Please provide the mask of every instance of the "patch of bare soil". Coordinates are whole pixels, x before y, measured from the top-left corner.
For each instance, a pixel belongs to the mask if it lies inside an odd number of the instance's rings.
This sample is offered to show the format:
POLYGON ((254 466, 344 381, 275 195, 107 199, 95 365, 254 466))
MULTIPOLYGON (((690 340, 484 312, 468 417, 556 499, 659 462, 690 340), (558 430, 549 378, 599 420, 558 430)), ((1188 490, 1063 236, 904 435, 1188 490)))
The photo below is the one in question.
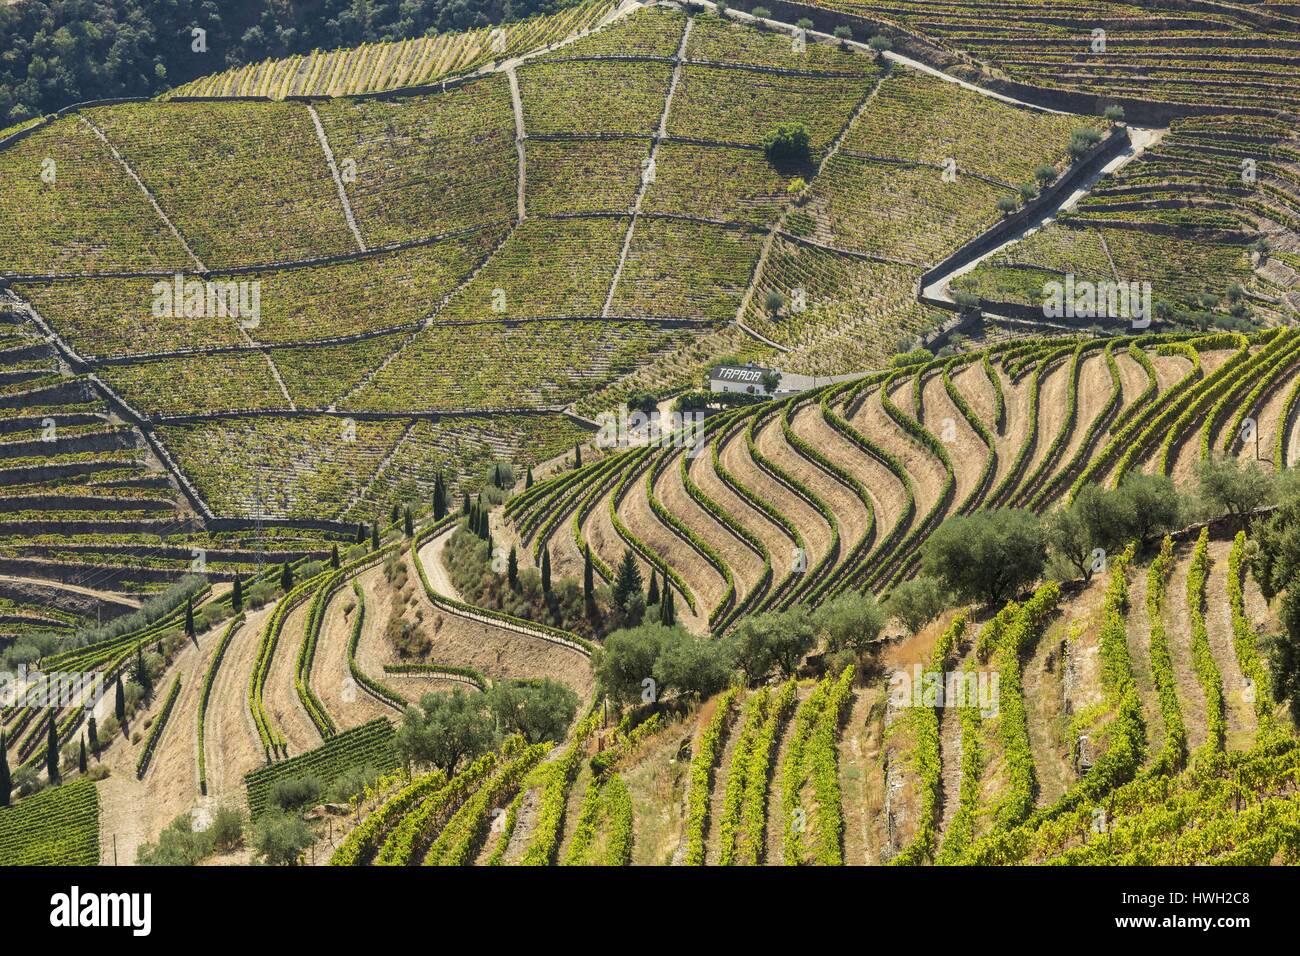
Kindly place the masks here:
POLYGON ((939 498, 946 476, 941 462, 909 437, 885 412, 880 400, 880 389, 874 389, 868 397, 856 408, 850 422, 864 436, 897 457, 911 478, 918 516, 924 516, 939 498))
MULTIPOLYGON (((778 865, 784 863, 783 841, 786 820, 783 813, 782 776, 790 744, 796 728, 795 710, 791 714, 782 730, 772 765, 771 781, 767 794, 763 841, 765 849, 763 863, 778 865)), ((800 686, 796 707, 803 705, 812 691, 812 686, 800 686)), ((813 817, 810 811, 808 817, 810 823, 813 817)))
POLYGON ((1033 394, 1032 375, 1024 375, 1014 384, 999 365, 994 365, 1003 385, 1006 421, 1004 429, 997 442, 998 459, 990 490, 999 487, 1013 466, 1027 438, 1032 438, 1030 424, 1030 406, 1033 394))
MULTIPOLYGON (((839 524, 842 553, 847 553, 867 529, 870 519, 870 512, 855 491, 800 454, 781 435, 781 443, 787 449, 789 457, 782 459, 782 464, 790 460, 789 470, 810 487, 826 502, 839 524)), ((800 409, 792 418, 791 427, 795 434, 808 441, 822 454, 832 458, 841 447, 839 444, 827 444, 827 433, 835 434, 824 420, 818 404, 810 404, 800 409)))
POLYGON ((628 788, 633 808, 633 864, 661 866, 680 861, 683 848, 686 797, 691 759, 699 732, 712 714, 712 708, 707 705, 687 715, 682 721, 674 721, 650 739, 632 765, 620 771, 628 788))
MULTIPOLYGON (((1191 480, 1195 473, 1195 467, 1200 458, 1200 433, 1209 409, 1205 409, 1190 422, 1176 438, 1170 453, 1170 473, 1176 481, 1180 483, 1191 480)), ((1207 378, 1227 362, 1233 353, 1225 349, 1211 352, 1201 353, 1202 379, 1207 378)), ((1149 452, 1142 469, 1147 474, 1159 471, 1160 449, 1163 439, 1163 434, 1149 452)))
POLYGON ((296 691, 295 676, 299 648, 304 637, 310 601, 305 601, 287 615, 271 663, 263 695, 264 704, 273 726, 284 736, 290 756, 300 754, 319 746, 324 739, 308 715, 296 691))
MULTIPOLYGON (((1293 437, 1296 424, 1296 419, 1286 423, 1281 420, 1283 404, 1295 383, 1295 376, 1300 369, 1300 365, 1293 365, 1271 384, 1254 408, 1247 412, 1256 419, 1255 440, 1244 443, 1238 435, 1231 446, 1231 452, 1244 462, 1259 460, 1259 466, 1267 470, 1273 470, 1273 458, 1278 429, 1289 429, 1289 437, 1293 437)), ((1214 440, 1214 448, 1217 455, 1228 435, 1222 429, 1214 440)), ((1289 440, 1284 447, 1289 449, 1294 443, 1289 440)))
POLYGON ((209 793, 221 797, 244 800, 243 778, 246 773, 265 764, 265 754, 250 713, 247 694, 264 627, 274 608, 273 603, 248 614, 245 624, 234 635, 213 683, 205 726, 207 772, 209 793))
POLYGON ((922 424, 943 443, 952 463, 956 484, 954 499, 954 507, 967 499, 978 483, 989 454, 989 449, 953 402, 944 386, 941 375, 936 372, 926 380, 923 387, 923 407, 922 424))
MULTIPOLYGON (((706 495, 716 502, 735 520, 761 541, 771 555, 786 555, 793 546, 790 539, 780 527, 768 517, 751 506, 722 482, 713 466, 711 454, 703 453, 689 464, 691 477, 706 495)), ((755 559, 761 569, 761 557, 755 555, 755 559)))
MULTIPOLYGON (((867 455, 827 423, 818 407, 794 418, 793 426, 798 434, 811 443, 830 459, 856 477, 867 487, 875 513, 876 523, 875 540, 879 540, 889 533, 904 512, 906 497, 902 482, 875 459, 867 455)), ((841 532, 850 544, 859 539, 864 528, 853 526, 852 521, 841 520, 841 532)))
MULTIPOLYGON (((1076 777, 1070 759, 1069 721, 1071 712, 1076 711, 1096 690, 1096 639, 1085 631, 1079 634, 1067 662, 1064 646, 1069 625, 1059 619, 1043 634, 1022 665, 1022 689, 1036 776, 1039 786, 1038 805, 1048 804, 1062 795, 1076 777)), ((1065 614, 1069 621, 1082 611, 1073 601, 1065 614)))
POLYGON ((1175 549, 1176 559, 1169 583, 1166 611, 1166 628, 1181 710, 1187 732, 1188 753, 1197 751, 1206 742, 1207 732, 1205 715, 1206 699, 1192 665, 1191 630, 1186 588, 1192 548, 1187 545, 1175 549))
POLYGON ((1245 679, 1237 660, 1232 634, 1231 611, 1227 591, 1227 560, 1231 541, 1211 541, 1209 546, 1210 568, 1206 586, 1206 625, 1210 647, 1222 678, 1226 722, 1225 745, 1227 749, 1247 749, 1253 744, 1258 722, 1253 701, 1247 701, 1248 693, 1245 679))
POLYGON ((1111 424, 1104 429, 1099 440, 1098 447, 1102 447, 1112 436, 1112 428, 1114 420, 1133 404, 1148 386, 1149 380, 1146 370, 1123 349, 1117 348, 1114 353, 1121 384, 1121 403, 1116 415, 1112 417, 1111 424))
POLYGON ((516 815, 516 822, 502 859, 504 865, 517 864, 526 852, 535 830, 540 807, 540 788, 532 787, 526 792, 516 815))
POLYGON ((224 624, 198 635, 197 642, 186 642, 158 683, 148 707, 131 722, 131 741, 119 734, 95 761, 108 767, 111 775, 99 784, 101 803, 101 861, 107 864, 115 860, 122 865, 135 864, 136 850, 145 842, 154 841, 171 820, 201 804, 212 804, 213 798, 204 799, 200 796, 197 753, 197 719, 203 680, 224 628, 224 624), (143 781, 136 778, 136 764, 171 687, 179 676, 181 688, 143 781))
POLYGON ((761 577, 763 566, 761 557, 698 504, 687 492, 676 461, 661 477, 655 491, 663 505, 712 546, 731 570, 736 584, 738 601, 761 577))
MULTIPOLYGON (((347 651, 358 609, 354 592, 350 584, 346 584, 333 595, 325 611, 317 644, 311 677, 312 689, 340 730, 351 728, 381 716, 395 716, 393 709, 380 703, 357 684, 349 668, 347 651)), ((388 588, 381 566, 360 573, 360 584, 370 603, 362 628, 362 639, 374 637, 373 622, 369 613, 376 602, 372 597, 388 588)), ((367 675, 389 684, 382 670, 366 671, 367 675)))
POLYGON ((954 706, 945 706, 940 713, 941 808, 940 834, 946 833, 948 825, 958 807, 961 778, 962 744, 961 721, 961 708, 954 706))
MULTIPOLYGON (((1057 471, 1071 460, 1079 450, 1085 436, 1110 398, 1114 385, 1104 355, 1097 353, 1088 356, 1081 364, 1077 398, 1075 423, 1070 436, 1053 472, 1057 471)), ((1101 447, 1094 441, 1093 449, 1101 447)), ((1121 389, 1123 383, 1121 374, 1121 389)))
POLYGON ((1155 369, 1160 394, 1164 394, 1188 374, 1192 367, 1188 359, 1180 355, 1160 355, 1152 351, 1148 351, 1148 355, 1155 369))
POLYGON ((884 718, 883 744, 884 782, 881 810, 880 862, 887 862, 914 839, 920 820, 919 782, 914 766, 915 737, 907 708, 897 708, 888 700, 884 718))
MULTIPOLYGON (((828 553, 832 538, 831 526, 818 510, 774 479, 767 478, 771 493, 758 488, 788 518, 801 530, 808 553, 808 567, 812 568, 828 553)), ((799 478, 803 477, 803 460, 791 449, 781 433, 780 423, 774 417, 755 433, 755 443, 760 453, 783 469, 799 478)), ((748 474, 740 474, 741 479, 755 486, 748 474)), ((751 464, 758 471, 756 463, 751 464)))
MULTIPOLYGON (((744 435, 741 431, 724 444, 720 451, 720 463, 734 479, 760 498, 774 504, 782 514, 806 535, 809 509, 802 501, 795 500, 802 511, 795 511, 793 505, 787 508, 793 496, 784 488, 759 469, 748 452, 744 435)), ((796 547, 793 539, 782 527, 776 535, 771 532, 779 527, 764 515, 758 526, 768 528, 763 535, 771 556, 774 585, 780 582, 790 571, 796 558, 796 547)), ((737 513, 743 520, 758 513, 747 504, 737 513)), ((815 562, 810 555, 808 563, 811 567, 815 562)), ((733 494, 730 500, 737 500, 733 494)), ((822 521, 817 515, 816 522, 822 521)))
POLYGON ((994 390, 980 362, 972 362, 955 371, 952 376, 953 384, 965 398, 982 422, 996 434, 996 403, 994 390))
MULTIPOLYGON (((1001 716, 983 720, 980 726, 980 744, 983 769, 981 774, 979 804, 980 808, 996 808, 1003 800, 1006 784, 1006 760, 1001 734, 1001 716)), ((986 835, 991 830, 994 818, 992 813, 980 812, 975 819, 975 835, 977 839, 986 835)))

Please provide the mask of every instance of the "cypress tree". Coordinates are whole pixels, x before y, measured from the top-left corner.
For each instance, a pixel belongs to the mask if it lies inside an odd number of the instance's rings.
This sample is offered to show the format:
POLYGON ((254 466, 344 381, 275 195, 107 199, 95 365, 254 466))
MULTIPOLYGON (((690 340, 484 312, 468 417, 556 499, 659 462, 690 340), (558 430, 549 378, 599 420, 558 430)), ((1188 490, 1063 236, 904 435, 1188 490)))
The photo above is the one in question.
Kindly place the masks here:
POLYGON ((61 780, 59 769, 59 756, 56 715, 52 707, 49 712, 48 740, 47 745, 47 772, 51 785, 57 785, 61 780))
POLYGON ((490 560, 492 558, 494 551, 494 542, 490 531, 488 531, 485 539, 486 541, 488 554, 490 560))
POLYGON ((115 715, 120 725, 125 728, 125 721, 126 717, 124 687, 121 675, 119 674, 116 680, 115 697, 115 715))
POLYGON ((525 488, 531 488, 534 483, 533 473, 531 465, 527 467, 525 488))
POLYGON ((371 542, 372 550, 379 550, 380 546, 380 539, 378 521, 371 525, 371 542))
POLYGON ((0 730, 0 807, 10 806, 12 785, 7 756, 7 742, 3 730, 0 730))
POLYGON ((594 567, 589 542, 584 549, 584 563, 583 594, 585 599, 589 602, 594 601, 594 567))
POLYGON ((88 720, 88 735, 91 751, 98 758, 100 749, 97 732, 97 722, 95 717, 91 715, 88 720))
POLYGON ((508 583, 512 590, 517 589, 518 585, 518 564, 516 547, 512 545, 508 558, 507 571, 508 583))
POLYGON ((633 594, 642 594, 643 581, 640 570, 630 548, 625 550, 623 558, 620 563, 616 577, 613 595, 615 602, 619 608, 626 609, 633 594))
POLYGON ((392 506, 390 513, 390 525, 395 525, 400 518, 400 512, 398 504, 395 502, 392 506))
POLYGON ((405 509, 404 516, 404 532, 407 537, 412 537, 414 533, 412 513, 409 506, 405 509))
POLYGON ((358 523, 355 543, 360 544, 365 540, 366 527, 364 523, 358 523))
POLYGON ((467 491, 463 493, 463 497, 462 514, 469 516, 471 507, 470 498, 467 491))
POLYGON ((652 569, 646 602, 647 606, 652 605, 656 605, 660 603, 660 594, 657 575, 654 569, 652 569))
POLYGON ((490 540, 490 529, 488 513, 486 509, 481 509, 479 513, 480 529, 480 537, 486 540, 490 540))
POLYGON ((446 490, 443 475, 441 471, 436 474, 432 503, 435 520, 439 520, 446 516, 447 510, 446 490))
POLYGON ((665 578, 665 583, 664 594, 661 609, 661 623, 667 626, 673 626, 675 623, 675 600, 672 588, 665 578))
POLYGON ((286 594, 292 589, 294 582, 294 577, 292 568, 289 562, 285 561, 282 566, 281 577, 281 587, 286 594))
POLYGON ((141 649, 138 646, 137 650, 136 673, 136 681, 143 688, 145 698, 150 696, 152 689, 152 683, 146 666, 144 662, 141 649))
POLYGON ((581 448, 579 443, 575 443, 575 452, 574 465, 575 469, 582 467, 581 448))
POLYGON ((193 611, 193 600, 191 596, 187 601, 185 620, 185 630, 186 636, 193 640, 196 632, 193 611))
POLYGON ((238 614, 243 608, 243 596, 242 579, 240 574, 237 570, 233 584, 231 600, 233 610, 238 614))
POLYGON ((549 555, 549 546, 544 546, 542 550, 541 569, 541 580, 543 592, 549 594, 551 590, 551 567, 549 555))
POLYGON ((80 740, 78 766, 79 773, 84 775, 87 771, 87 761, 86 742, 84 736, 80 740))
POLYGON ((332 548, 330 562, 331 569, 338 570, 340 567, 340 558, 337 543, 332 548))

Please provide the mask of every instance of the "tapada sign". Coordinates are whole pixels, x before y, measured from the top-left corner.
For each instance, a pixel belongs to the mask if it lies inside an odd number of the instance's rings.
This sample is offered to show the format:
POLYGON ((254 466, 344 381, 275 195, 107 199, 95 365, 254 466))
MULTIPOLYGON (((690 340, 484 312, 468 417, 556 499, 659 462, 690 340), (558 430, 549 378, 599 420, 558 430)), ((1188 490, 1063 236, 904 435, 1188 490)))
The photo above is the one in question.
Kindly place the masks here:
POLYGON ((767 370, 756 367, 738 366, 718 366, 712 371, 711 376, 714 380, 734 382, 749 384, 757 384, 761 381, 763 373, 767 370))

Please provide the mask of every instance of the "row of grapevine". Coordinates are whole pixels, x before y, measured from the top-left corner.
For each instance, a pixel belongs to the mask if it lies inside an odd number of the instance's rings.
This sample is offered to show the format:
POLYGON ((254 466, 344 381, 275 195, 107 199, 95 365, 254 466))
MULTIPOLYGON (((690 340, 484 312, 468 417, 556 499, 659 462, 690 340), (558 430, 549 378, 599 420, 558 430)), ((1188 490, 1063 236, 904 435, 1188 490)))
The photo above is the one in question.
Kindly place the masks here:
POLYGON ((1205 618, 1206 596, 1206 584, 1209 572, 1208 528, 1203 528, 1197 539, 1188 571, 1186 586, 1186 597, 1190 626, 1193 667, 1206 698, 1205 711, 1207 729, 1206 750, 1223 751, 1226 726, 1222 677, 1211 650, 1205 618))
POLYGON ((721 845, 719 864, 724 865, 754 865, 762 862, 765 844, 766 809, 772 764, 781 732, 797 700, 797 684, 790 679, 774 694, 765 692, 750 696, 757 703, 746 722, 747 736, 743 736, 734 751, 727 779, 724 814, 719 830, 721 845))
MULTIPOLYGON (((942 793, 940 724, 941 712, 934 707, 919 706, 912 709, 906 724, 915 736, 912 762, 919 778, 920 806, 917 829, 911 841, 890 862, 899 865, 917 865, 933 858, 937 847, 939 818, 942 793)), ((936 641, 927 666, 927 676, 943 681, 954 663, 968 623, 967 615, 962 611, 953 620, 936 641)), ((953 702, 944 700, 943 706, 953 706, 953 702)))
POLYGON ((12 806, 0 808, 0 867, 39 865, 92 866, 99 864, 99 829, 100 803, 96 784, 88 779, 82 778, 23 799, 12 806))
POLYGON ((785 810, 784 865, 799 865, 805 862, 806 852, 803 833, 812 830, 812 862, 821 865, 842 865, 844 820, 839 780, 838 747, 840 729, 852 699, 854 669, 851 664, 837 677, 827 676, 800 708, 798 718, 811 705, 809 719, 798 724, 782 767, 782 802, 785 810), (810 781, 814 808, 810 816, 800 805, 801 792, 810 781))
POLYGON ((1255 710, 1260 723, 1261 736, 1266 738, 1277 729, 1272 726, 1271 713, 1273 698, 1271 676, 1259 649, 1256 632, 1246 612, 1244 592, 1245 554, 1247 541, 1245 531, 1238 531, 1229 552, 1227 567, 1227 586, 1235 656, 1253 694, 1255 710))
POLYGON ((423 865, 464 866, 472 862, 474 854, 481 845, 490 812, 518 788, 522 780, 543 758, 552 748, 548 742, 526 747, 511 747, 508 740, 502 748, 503 760, 491 777, 455 812, 430 846, 423 860, 423 865))
POLYGON ((137 779, 143 779, 148 769, 181 690, 181 678, 177 677, 172 684, 161 708, 150 728, 149 734, 137 761, 136 768, 137 779))
POLYGON ((378 772, 391 772, 398 764, 393 724, 386 718, 378 718, 333 736, 319 747, 268 766, 246 773, 245 782, 250 810, 255 817, 268 807, 271 790, 278 781, 310 776, 327 786, 344 773, 363 767, 378 772))
POLYGON ((569 745, 560 757, 541 768, 539 807, 532 837, 521 859, 521 865, 551 865, 555 860, 562 834, 563 822, 568 796, 581 761, 582 751, 587 738, 595 730, 600 714, 594 713, 578 725, 569 745))
POLYGON ((704 865, 706 857, 705 834, 708 823, 710 800, 716 769, 721 756, 723 743, 735 716, 734 706, 740 694, 739 688, 731 687, 716 699, 714 712, 695 744, 687 786, 686 809, 683 842, 685 849, 684 863, 690 866, 704 865))
POLYGON ((1186 728, 1178 695, 1167 633, 1163 617, 1165 611, 1169 580, 1173 566, 1173 546, 1170 537, 1165 535, 1159 553, 1148 569, 1146 604, 1150 626, 1149 649, 1152 677, 1157 693, 1158 703, 1164 729, 1164 739, 1161 749, 1152 766, 1154 773, 1172 773, 1181 768, 1186 758, 1186 728))

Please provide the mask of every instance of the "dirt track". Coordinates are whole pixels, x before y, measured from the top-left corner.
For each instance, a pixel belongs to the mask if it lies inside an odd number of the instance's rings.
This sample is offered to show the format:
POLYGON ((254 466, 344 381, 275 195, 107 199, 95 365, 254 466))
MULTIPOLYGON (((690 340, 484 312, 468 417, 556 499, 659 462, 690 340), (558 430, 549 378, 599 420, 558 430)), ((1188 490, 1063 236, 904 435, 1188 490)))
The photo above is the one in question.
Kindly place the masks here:
MULTIPOLYGON (((548 641, 443 612, 432 604, 418 584, 414 590, 415 606, 423 612, 424 627, 434 643, 429 659, 442 664, 474 668, 490 679, 515 678, 549 678, 568 685, 584 700, 590 700, 593 691, 594 677, 589 660, 578 652, 548 641)), ((383 663, 375 646, 379 642, 368 640, 366 634, 377 634, 383 631, 363 631, 362 646, 357 658, 368 674, 383 663)))

